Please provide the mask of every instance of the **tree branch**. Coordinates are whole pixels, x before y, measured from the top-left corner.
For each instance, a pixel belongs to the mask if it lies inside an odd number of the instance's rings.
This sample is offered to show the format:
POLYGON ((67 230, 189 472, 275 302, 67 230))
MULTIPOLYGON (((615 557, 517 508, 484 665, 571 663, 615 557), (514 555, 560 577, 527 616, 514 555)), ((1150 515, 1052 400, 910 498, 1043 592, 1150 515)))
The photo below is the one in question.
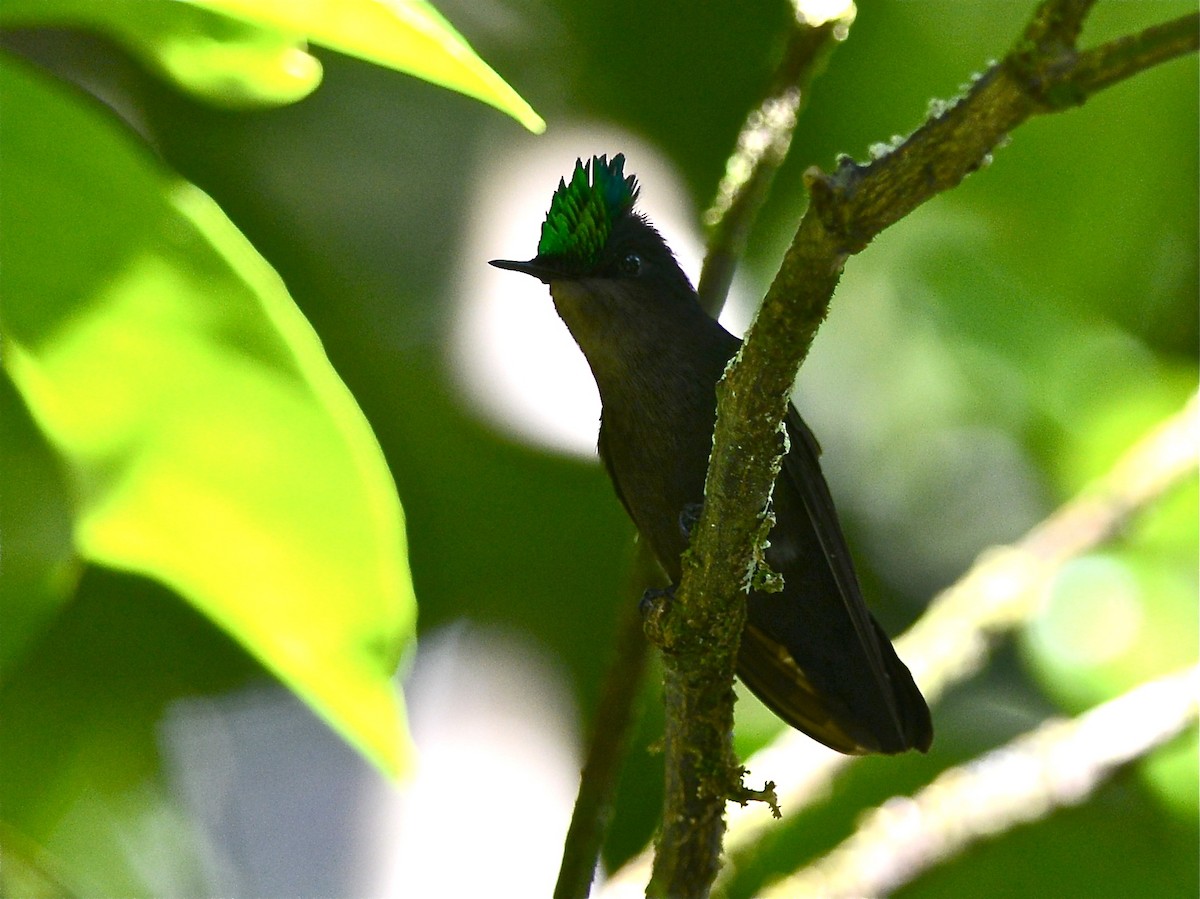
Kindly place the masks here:
MULTIPOLYGON (((934 598, 926 614, 896 642, 901 655, 908 660, 923 691, 933 701, 951 687, 973 676, 982 669, 995 642, 1031 617, 1047 583, 1063 565, 1127 529, 1134 517, 1195 473, 1200 449, 1200 396, 1193 396, 1184 407, 1144 435, 1107 471, 1014 544, 985 552, 961 579, 934 598)), ((746 761, 749 768, 777 773, 779 798, 793 815, 825 793, 832 778, 855 758, 836 753, 789 728, 773 743, 746 761)), ((751 854, 773 820, 764 809, 731 808, 726 849, 737 867, 742 856, 751 854)), ((644 853, 614 875, 606 886, 605 897, 627 896, 631 884, 645 884, 650 868, 650 857, 644 853)))
MULTIPOLYGON (((1063 33, 1077 30, 1073 18, 1056 28, 1045 28, 1045 40, 1031 44, 1028 35, 1042 33, 1031 26, 1010 54, 976 79, 964 97, 945 106, 902 143, 863 166, 843 156, 833 176, 813 168, 806 174, 812 205, 805 219, 815 214, 843 257, 861 251, 877 234, 932 197, 951 188, 988 161, 992 150, 1006 141, 1011 131, 1034 114, 1057 112, 1083 103, 1090 95, 1155 65, 1196 49, 1200 40, 1200 14, 1192 14, 1081 53, 1062 41, 1063 33)), ((784 270, 802 265, 805 259, 790 252, 784 262, 784 270)), ((783 288, 803 276, 803 270, 787 276, 783 288)), ((1049 8, 1073 3, 1044 3, 1039 16, 1049 8)), ((791 251, 797 251, 798 234, 791 251)))
MULTIPOLYGON (((1134 517, 1195 473, 1200 449, 1200 398, 1194 395, 1185 406, 1142 437, 1104 474, 1063 505, 1013 545, 986 550, 962 578, 934 598, 925 614, 897 642, 897 650, 908 661, 918 683, 932 704, 950 688, 982 671, 994 643, 1032 618, 1048 583, 1064 565, 1125 530, 1134 517)), ((752 769, 778 772, 780 799, 793 814, 808 805, 824 791, 831 778, 853 759, 832 752, 799 734, 790 731, 746 762, 752 769)), ((733 856, 751 852, 772 820, 758 809, 732 809, 726 850, 733 856)))
POLYGON ((906 141, 863 167, 843 158, 833 177, 809 169, 810 205, 742 347, 718 387, 718 414, 701 518, 692 533, 675 604, 652 622, 664 652, 664 692, 667 718, 665 742, 667 774, 664 820, 648 895, 706 896, 715 875, 723 835, 725 800, 739 794, 741 772, 731 754, 734 666, 745 615, 744 593, 752 579, 769 523, 765 513, 784 449, 780 429, 797 371, 825 314, 847 256, 862 250, 876 234, 984 164, 991 150, 1028 117, 1082 102, 1090 93, 1195 46, 1195 15, 1146 31, 1131 39, 1136 52, 1117 52, 1131 40, 1114 42, 1080 56, 1072 45, 1091 3, 1087 0, 1050 0, 1042 4, 1014 51, 975 82, 965 97, 936 114, 906 141))
MULTIPOLYGON (((707 896, 718 869, 726 801, 760 799, 775 807, 772 784, 759 791, 744 788, 732 749, 733 694, 732 683, 738 642, 745 617, 744 603, 730 615, 651 615, 646 628, 664 651, 665 766, 663 826, 648 894, 675 897, 707 896)), ((699 286, 702 305, 714 315, 721 307, 752 224, 777 169, 786 155, 802 100, 836 40, 843 39, 855 13, 852 2, 824 22, 806 16, 804 3, 797 1, 795 20, 785 53, 763 103, 747 118, 717 196, 705 219, 714 227, 699 286)), ((687 552, 683 560, 685 585, 688 581, 687 569, 708 566, 701 583, 708 583, 698 603, 685 592, 680 608, 720 610, 719 596, 736 597, 744 588, 747 568, 736 570, 711 565, 718 557, 687 552)), ((710 473, 705 492, 707 506, 720 491, 719 504, 743 510, 743 525, 754 524, 764 540, 768 526, 765 517, 739 498, 740 484, 715 485, 710 473)), ((776 430, 769 451, 776 460, 772 483, 779 470, 781 434, 776 430)))
POLYGON ((829 899, 887 895, 973 844, 1048 816, 1061 807, 1082 803, 1120 767, 1142 757, 1196 723, 1200 668, 1192 668, 1143 684, 1071 720, 1049 720, 1033 731, 968 763, 948 769, 910 798, 894 797, 867 815, 848 840, 802 870, 761 892, 764 899, 817 895, 829 899))

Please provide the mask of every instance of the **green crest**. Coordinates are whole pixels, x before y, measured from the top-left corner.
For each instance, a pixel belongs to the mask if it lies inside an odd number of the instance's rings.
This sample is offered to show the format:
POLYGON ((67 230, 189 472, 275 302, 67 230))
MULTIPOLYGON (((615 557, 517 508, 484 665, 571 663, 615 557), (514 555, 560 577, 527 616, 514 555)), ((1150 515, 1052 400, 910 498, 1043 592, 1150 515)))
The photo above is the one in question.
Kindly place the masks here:
POLYGON ((639 190, 635 177, 623 174, 624 154, 616 154, 610 164, 605 156, 594 157, 586 164, 578 158, 570 183, 561 178, 542 227, 537 255, 559 257, 585 268, 598 261, 615 221, 631 210, 639 190))

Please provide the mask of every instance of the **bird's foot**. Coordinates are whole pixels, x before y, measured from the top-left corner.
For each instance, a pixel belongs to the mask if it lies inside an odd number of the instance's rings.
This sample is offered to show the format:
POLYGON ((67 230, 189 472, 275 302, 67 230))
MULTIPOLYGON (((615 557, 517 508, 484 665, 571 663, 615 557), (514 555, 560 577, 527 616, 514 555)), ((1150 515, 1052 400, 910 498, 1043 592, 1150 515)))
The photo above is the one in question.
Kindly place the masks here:
POLYGON ((680 513, 678 521, 681 533, 685 540, 690 540, 692 532, 699 521, 703 510, 703 503, 691 503, 684 506, 680 513))
POLYGON ((640 608, 643 618, 643 628, 648 640, 664 651, 668 649, 664 626, 665 620, 670 613, 675 600, 675 585, 670 585, 664 588, 650 588, 645 591, 640 601, 640 608))

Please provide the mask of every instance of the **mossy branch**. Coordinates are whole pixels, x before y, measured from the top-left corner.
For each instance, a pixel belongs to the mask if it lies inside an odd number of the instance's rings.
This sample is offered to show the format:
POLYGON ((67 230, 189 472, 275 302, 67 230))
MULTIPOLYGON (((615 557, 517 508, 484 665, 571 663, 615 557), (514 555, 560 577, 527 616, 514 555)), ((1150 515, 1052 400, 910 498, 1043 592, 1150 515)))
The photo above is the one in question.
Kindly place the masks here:
MULTIPOLYGON (((799 246, 802 239, 827 241, 838 249, 829 265, 862 250, 876 235, 932 197, 951 188, 989 161, 993 150, 1007 141, 1011 131, 1034 115, 1061 111, 1081 104, 1097 92, 1157 64, 1195 50, 1200 42, 1200 14, 1191 14, 1082 52, 1063 41, 1072 28, 1029 28, 1010 54, 975 79, 964 97, 950 102, 902 143, 865 165, 843 157, 832 176, 813 168, 805 174, 812 203, 763 307, 786 306, 796 281, 807 276, 803 267, 811 254, 799 246), (820 226, 805 230, 806 223, 815 216, 820 226)), ((1038 23, 1048 9, 1076 4, 1048 1, 1039 11, 1038 23)), ((824 314, 824 306, 807 312, 824 314)), ((782 308, 772 316, 784 317, 782 308)))
POLYGON ((843 158, 833 176, 812 168, 805 174, 812 201, 741 349, 718 388, 718 414, 703 511, 683 561, 683 575, 674 605, 655 622, 664 650, 666 792, 663 823, 648 896, 706 896, 719 866, 726 799, 739 794, 741 770, 732 755, 733 678, 739 639, 745 618, 744 588, 763 537, 763 516, 783 452, 780 429, 796 374, 824 317, 847 257, 864 249, 875 235, 932 197, 952 187, 986 163, 992 150, 1029 117, 1078 105, 1095 92, 1197 47, 1200 18, 1193 14, 1083 52, 1074 45, 1093 0, 1045 0, 1010 54, 975 80, 965 96, 938 112, 909 138, 864 166, 843 158))
MULTIPOLYGON (((951 688, 977 675, 987 663, 993 647, 1033 617, 1050 583, 1064 566, 1122 533, 1165 496, 1194 480, 1200 445, 1200 398, 1195 395, 1179 410, 1156 425, 1132 445, 1108 471, 1090 483, 1013 544, 986 549, 958 581, 938 594, 918 621, 896 641, 898 653, 911 663, 915 676, 932 705, 951 688)), ((777 774, 779 796, 793 814, 811 805, 851 757, 836 754, 794 732, 787 732, 747 761, 751 767, 777 774)), ((736 865, 754 855, 772 821, 768 815, 748 809, 731 812, 725 850, 736 865)))
MULTIPOLYGON (((675 897, 706 896, 716 875, 724 826, 725 801, 764 801, 778 814, 772 783, 759 790, 746 787, 732 750, 733 670, 744 613, 714 617, 673 615, 670 605, 660 605, 647 619, 647 631, 664 650, 665 756, 665 793, 662 831, 648 894, 675 897)), ((746 240, 777 171, 786 156, 799 112, 835 44, 844 39, 854 16, 851 2, 822 22, 809 19, 797 2, 785 50, 761 102, 747 116, 713 204, 704 216, 711 231, 698 289, 702 307, 715 317, 721 309, 746 240)), ((730 597, 741 591, 753 573, 753 565, 738 570, 708 571, 708 589, 724 590, 730 597)), ((735 490, 724 503, 748 511, 762 540, 768 530, 761 515, 739 499, 735 490)), ((720 602, 689 603, 684 608, 719 609, 720 602)), ((683 561, 686 569, 702 558, 689 553, 683 561)), ((774 457, 781 458, 779 433, 775 434, 774 457)), ((712 497, 712 485, 706 487, 706 497, 712 497)))
MULTIPOLYGON (((1159 500, 1196 477, 1196 459, 1200 449, 1200 397, 1194 394, 1183 407, 1143 435, 1107 470, 1011 546, 988 549, 959 580, 935 597, 926 613, 897 642, 899 653, 912 663, 918 680, 931 703, 955 685, 977 674, 986 663, 992 646, 1031 618, 1049 582, 1063 566, 1123 532, 1159 500)), ((774 742, 747 760, 750 767, 778 775, 777 793, 792 814, 810 806, 842 768, 856 759, 834 752, 792 730, 785 730, 774 742)), ((735 862, 749 863, 773 818, 758 808, 733 809, 730 814, 725 850, 735 862)), ((646 854, 631 862, 609 881, 616 895, 633 883, 644 885, 651 861, 646 854)))

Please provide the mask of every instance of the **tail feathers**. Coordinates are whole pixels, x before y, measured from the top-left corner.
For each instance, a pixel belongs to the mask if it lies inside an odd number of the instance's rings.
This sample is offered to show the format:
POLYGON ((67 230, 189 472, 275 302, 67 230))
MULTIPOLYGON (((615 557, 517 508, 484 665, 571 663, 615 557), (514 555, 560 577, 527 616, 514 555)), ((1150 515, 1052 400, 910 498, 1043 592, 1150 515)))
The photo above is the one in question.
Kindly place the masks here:
POLYGON ((872 623, 878 637, 886 668, 886 672, 892 688, 895 702, 895 709, 906 748, 914 748, 923 753, 928 751, 932 743, 933 733, 931 714, 926 700, 915 682, 909 669, 896 653, 889 638, 873 617, 872 623))

